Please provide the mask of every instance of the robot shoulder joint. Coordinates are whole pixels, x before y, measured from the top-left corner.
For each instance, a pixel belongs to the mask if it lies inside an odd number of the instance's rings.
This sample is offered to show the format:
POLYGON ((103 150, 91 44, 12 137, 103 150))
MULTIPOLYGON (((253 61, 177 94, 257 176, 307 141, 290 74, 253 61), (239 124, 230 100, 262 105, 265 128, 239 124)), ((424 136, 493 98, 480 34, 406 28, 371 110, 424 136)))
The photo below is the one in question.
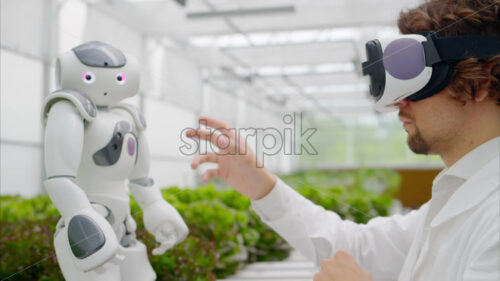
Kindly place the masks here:
POLYGON ((145 119, 143 114, 138 108, 133 105, 125 103, 120 103, 112 107, 115 108, 122 109, 126 111, 130 114, 131 114, 135 121, 137 128, 141 131, 145 129, 147 127, 145 119))
POLYGON ((63 100, 70 101, 78 110, 84 119, 88 121, 92 121, 95 119, 97 112, 95 104, 92 101, 86 94, 74 90, 68 89, 62 89, 64 90, 59 90, 52 93, 44 100, 42 115, 42 120, 44 125, 45 125, 51 106, 58 102, 63 100))

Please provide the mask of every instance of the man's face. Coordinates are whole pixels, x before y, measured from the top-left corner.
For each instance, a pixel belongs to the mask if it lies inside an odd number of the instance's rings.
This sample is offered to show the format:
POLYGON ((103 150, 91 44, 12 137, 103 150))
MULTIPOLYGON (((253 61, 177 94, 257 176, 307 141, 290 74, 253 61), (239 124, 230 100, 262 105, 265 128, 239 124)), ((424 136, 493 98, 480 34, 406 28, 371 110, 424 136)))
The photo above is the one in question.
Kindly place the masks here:
POLYGON ((431 97, 415 102, 405 100, 395 105, 399 107, 399 117, 403 124, 404 129, 407 131, 408 135, 407 141, 409 146, 412 151, 418 154, 439 154, 444 151, 462 137, 460 133, 465 125, 465 118, 464 109, 461 104, 450 96, 449 87, 439 93, 431 97))

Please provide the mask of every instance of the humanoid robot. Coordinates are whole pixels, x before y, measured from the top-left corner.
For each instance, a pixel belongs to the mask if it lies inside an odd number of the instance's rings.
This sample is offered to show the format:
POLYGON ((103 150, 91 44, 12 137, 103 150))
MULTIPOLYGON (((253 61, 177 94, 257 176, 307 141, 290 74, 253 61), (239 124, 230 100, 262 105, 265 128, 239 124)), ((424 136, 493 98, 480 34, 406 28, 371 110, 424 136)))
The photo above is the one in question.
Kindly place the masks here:
POLYGON ((145 227, 161 244, 152 254, 161 254, 186 238, 189 230, 177 211, 163 199, 159 190, 149 176, 150 155, 145 134, 146 123, 137 108, 119 101, 137 94, 139 86, 139 73, 137 62, 114 47, 101 42, 93 41, 78 46, 58 58, 56 68, 57 83, 59 88, 45 99, 43 110, 43 120, 45 127, 45 160, 47 179, 44 183, 46 190, 62 217, 57 225, 54 241, 57 258, 65 279, 69 281, 118 280, 156 280, 156 275, 148 260, 146 246, 135 238, 136 224, 130 213, 129 196, 126 187, 127 179, 130 192, 142 210, 145 227))

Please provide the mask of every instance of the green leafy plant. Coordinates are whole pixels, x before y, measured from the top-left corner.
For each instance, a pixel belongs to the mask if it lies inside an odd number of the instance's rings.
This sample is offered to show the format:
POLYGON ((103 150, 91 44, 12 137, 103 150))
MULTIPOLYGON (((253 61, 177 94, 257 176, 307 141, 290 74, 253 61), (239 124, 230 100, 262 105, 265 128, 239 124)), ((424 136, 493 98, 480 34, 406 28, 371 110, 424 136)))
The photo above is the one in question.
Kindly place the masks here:
POLYGON ((16 219, 16 222, 0 220, 0 261, 0 279, 32 281, 45 280, 43 281, 56 280, 64 280, 58 267, 54 250, 52 244, 54 229, 57 219, 50 218, 46 218, 35 221, 16 219))
POLYGON ((366 223, 372 218, 378 216, 387 216, 393 201, 393 195, 398 191, 401 180, 399 175, 395 171, 384 169, 362 169, 354 171, 302 171, 287 175, 280 176, 280 178, 291 186, 296 188, 298 192, 316 204, 323 206, 326 209, 336 212, 341 218, 353 220, 358 223, 366 223))
MULTIPOLYGON (((149 258, 158 276, 158 280, 213 280, 233 274, 247 263, 259 260, 274 260, 287 257, 290 250, 285 241, 260 221, 255 213, 249 209, 251 201, 232 190, 218 191, 212 184, 195 189, 182 189, 175 187, 162 190, 163 196, 180 212, 190 229, 190 233, 187 239, 161 256, 152 256, 150 250, 157 246, 153 236, 145 231, 142 219, 142 213, 137 203, 131 197, 131 213, 138 224, 137 237, 145 243, 149 250, 149 258)), ((0 280, 13 275, 10 280, 59 280, 63 279, 58 268, 52 243, 56 224, 60 216, 48 197, 43 196, 27 199, 15 196, 1 197, 0 212, 2 235, 0 250, 2 257, 2 264, 0 268, 0 280)))
MULTIPOLYGON (((154 237, 145 231, 142 219, 142 213, 137 203, 131 198, 131 212, 138 225, 136 236, 146 244, 150 261, 158 276, 157 280, 211 281, 231 275, 248 263, 259 261, 277 261, 288 257, 291 249, 285 240, 267 226, 250 207, 250 200, 232 189, 218 189, 210 184, 193 189, 182 189, 178 187, 172 187, 162 190, 162 196, 179 211, 190 229, 190 233, 186 240, 160 256, 151 256, 151 249, 157 246, 154 237)), ((53 246, 53 234, 60 215, 48 197, 43 195, 27 199, 16 196, 0 196, 0 255, 2 262, 0 266, 0 279, 17 280, 64 280, 58 267, 53 246)), ((392 202, 392 196, 399 184, 399 180, 393 171, 364 171, 341 173, 321 172, 317 171, 303 172, 281 177, 313 202, 337 213, 343 218, 350 219, 360 223, 365 223, 374 216, 387 215, 392 202), (377 191, 367 188, 375 182, 379 182, 385 189, 377 191)))

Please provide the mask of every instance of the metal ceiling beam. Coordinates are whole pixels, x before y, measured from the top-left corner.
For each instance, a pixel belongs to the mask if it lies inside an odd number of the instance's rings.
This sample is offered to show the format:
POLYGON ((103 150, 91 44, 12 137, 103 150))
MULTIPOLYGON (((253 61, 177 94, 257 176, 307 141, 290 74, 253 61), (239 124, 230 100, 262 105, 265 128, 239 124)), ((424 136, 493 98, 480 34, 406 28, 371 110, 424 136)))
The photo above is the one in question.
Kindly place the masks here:
MULTIPOLYGON (((330 116, 331 116, 330 111, 326 108, 325 108, 313 97, 304 93, 300 86, 296 84, 291 81, 285 76, 282 75, 283 80, 295 89, 297 93, 307 99, 312 101, 318 108, 326 114, 330 116)), ((245 63, 240 60, 232 54, 223 52, 229 58, 242 67, 247 68, 251 70, 251 66, 249 66, 245 63)), ((270 88, 276 87, 266 79, 263 77, 257 74, 253 74, 252 77, 255 78, 260 78, 259 80, 270 88)), ((267 94, 271 95, 275 94, 269 93, 267 94)))
MULTIPOLYGON (((252 33, 277 32, 275 31, 283 32, 310 29, 317 29, 340 28, 368 28, 376 26, 381 28, 388 27, 394 27, 396 23, 395 20, 375 20, 373 21, 367 21, 340 23, 334 23, 316 24, 296 26, 282 26, 270 25, 266 27, 253 27, 249 29, 246 29, 247 32, 252 33)), ((224 29, 218 29, 216 30, 208 31, 204 30, 200 32, 200 31, 191 32, 188 36, 214 36, 227 35, 228 31, 224 29)))
POLYGON ((257 103, 253 100, 252 99, 236 95, 234 95, 234 93, 233 89, 225 87, 220 85, 216 82, 211 80, 212 79, 206 79, 205 81, 209 87, 213 88, 219 92, 229 95, 234 98, 243 100, 248 104, 263 111, 270 111, 271 114, 279 118, 281 118, 281 113, 277 111, 271 110, 264 108, 262 104, 257 103))
MULTIPOLYGON (((238 76, 239 79, 243 79, 250 80, 254 77, 261 78, 280 78, 284 76, 291 77, 307 77, 326 76, 342 74, 351 73, 356 73, 354 69, 353 71, 330 71, 320 72, 310 71, 302 73, 296 73, 282 74, 284 73, 268 74, 263 75, 261 74, 255 74, 243 76, 238 76)), ((225 70, 230 70, 230 68, 225 67, 224 66, 225 70)), ((232 72, 235 73, 234 69, 232 72)))
MULTIPOLYGON (((291 86, 297 90, 297 93, 303 96, 307 99, 311 101, 316 105, 318 109, 326 114, 332 118, 336 118, 332 114, 328 108, 322 106, 317 100, 310 96, 306 95, 303 91, 300 86, 294 83, 286 76, 282 76, 283 80, 291 86)), ((224 17, 226 24, 234 31, 243 35, 250 45, 255 45, 250 38, 247 33, 240 29, 232 20, 227 17, 224 17)), ((237 57, 226 50, 221 49, 221 53, 225 55, 230 59, 242 67, 247 68, 250 70, 253 69, 248 64, 242 61, 237 57)), ((261 76, 255 73, 254 78, 261 78, 260 81, 264 83, 269 87, 275 87, 268 80, 261 76)), ((212 11, 217 11, 216 7, 208 0, 202 0, 212 11)))
POLYGON ((351 44, 356 41, 352 39, 338 39, 334 40, 313 41, 297 42, 288 42, 282 43, 282 42, 266 44, 249 46, 229 46, 224 48, 230 50, 237 49, 254 49, 261 48, 284 47, 293 47, 300 46, 317 45, 340 44, 351 44))
MULTIPOLYGON (((104 1, 110 4, 114 4, 113 5, 120 1, 133 2, 156 2, 165 1, 163 0, 106 0, 104 1)), ((173 1, 182 6, 185 7, 186 5, 187 0, 173 0, 173 1)), ((92 0, 86 0, 88 2, 92 0)), ((68 0, 63 0, 66 1, 68 0)))
POLYGON ((336 118, 332 114, 330 108, 328 108, 324 106, 315 98, 310 95, 306 94, 300 86, 292 81, 286 76, 282 76, 283 81, 284 81, 294 88, 298 94, 306 99, 311 101, 314 105, 317 108, 328 116, 332 118, 336 118))
POLYGON ((336 70, 322 71, 318 71, 313 68, 311 69, 306 70, 308 71, 294 73, 290 71, 289 73, 286 73, 286 71, 282 70, 281 73, 274 73, 266 74, 264 75, 260 74, 261 77, 266 77, 270 78, 275 77, 280 77, 284 76, 291 77, 299 77, 312 76, 329 75, 342 74, 351 73, 355 73, 355 67, 351 70, 336 70))
POLYGON ((243 9, 221 10, 214 10, 207 12, 190 12, 186 14, 186 18, 191 19, 203 19, 221 17, 249 16, 256 16, 273 14, 294 13, 296 8, 292 5, 285 5, 287 6, 263 7, 251 8, 243 9))

